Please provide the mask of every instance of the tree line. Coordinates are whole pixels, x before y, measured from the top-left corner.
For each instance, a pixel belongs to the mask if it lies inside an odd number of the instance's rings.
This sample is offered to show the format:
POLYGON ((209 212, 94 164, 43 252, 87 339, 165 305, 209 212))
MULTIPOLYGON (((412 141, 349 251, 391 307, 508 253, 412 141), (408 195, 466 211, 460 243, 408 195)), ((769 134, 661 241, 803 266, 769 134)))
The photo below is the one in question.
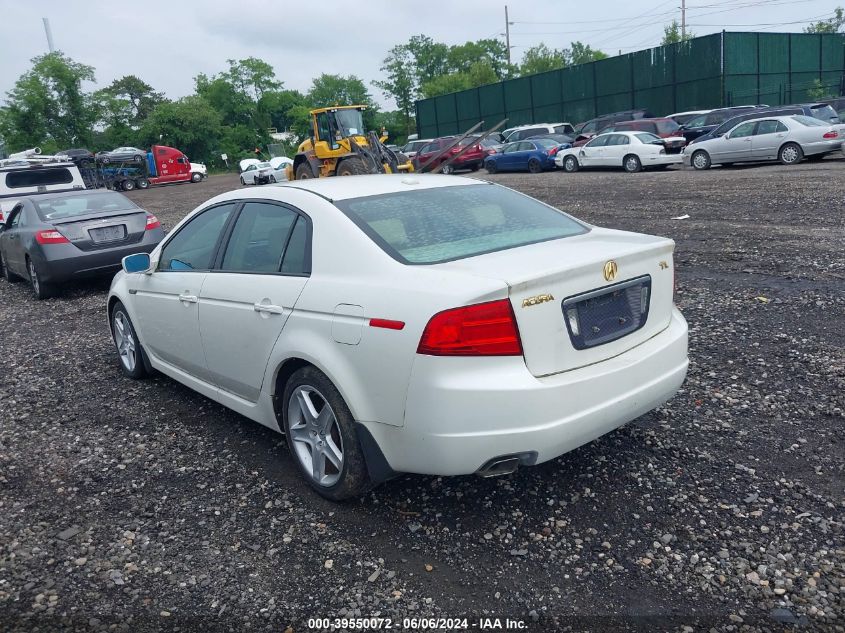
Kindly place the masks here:
MULTIPOLYGON (((269 63, 254 57, 227 60, 228 68, 214 75, 197 74, 192 94, 173 101, 133 74, 118 78, 106 87, 86 93, 83 82, 95 82, 95 69, 57 52, 34 57, 31 68, 18 79, 0 110, 0 138, 12 152, 40 145, 46 153, 83 146, 94 151, 126 145, 144 147, 159 143, 177 146, 192 159, 220 164, 220 153, 235 161, 270 143, 269 130, 288 131, 299 138, 309 135, 309 109, 337 104, 366 104, 365 123, 368 129, 387 129, 390 138, 401 142, 414 128, 414 101, 513 78, 603 59, 608 54, 577 41, 561 49, 541 43, 525 50, 519 63, 511 63, 506 45, 498 39, 488 38, 451 46, 421 34, 391 48, 381 63, 381 78, 371 84, 396 103, 397 111, 381 111, 364 81, 355 75, 320 74, 305 92, 286 88, 269 63)), ((807 26, 806 32, 839 32, 845 24, 841 7, 836 9, 834 17, 807 26)), ((681 34, 676 20, 664 28, 663 45, 694 37, 691 33, 681 34)), ((296 149, 290 145, 286 150, 290 154, 296 149)))

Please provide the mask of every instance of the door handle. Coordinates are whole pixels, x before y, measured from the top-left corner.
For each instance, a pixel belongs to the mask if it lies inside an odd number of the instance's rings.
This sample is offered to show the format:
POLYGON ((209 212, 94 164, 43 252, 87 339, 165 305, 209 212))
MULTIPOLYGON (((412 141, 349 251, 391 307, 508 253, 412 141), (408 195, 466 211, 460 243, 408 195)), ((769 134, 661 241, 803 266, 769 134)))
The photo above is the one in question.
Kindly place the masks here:
POLYGON ((180 294, 178 297, 181 302, 190 303, 198 303, 198 298, 196 295, 186 294, 180 294))
POLYGON ((282 315, 284 312, 284 307, 270 304, 255 303, 253 307, 255 312, 268 314, 275 315, 282 315))

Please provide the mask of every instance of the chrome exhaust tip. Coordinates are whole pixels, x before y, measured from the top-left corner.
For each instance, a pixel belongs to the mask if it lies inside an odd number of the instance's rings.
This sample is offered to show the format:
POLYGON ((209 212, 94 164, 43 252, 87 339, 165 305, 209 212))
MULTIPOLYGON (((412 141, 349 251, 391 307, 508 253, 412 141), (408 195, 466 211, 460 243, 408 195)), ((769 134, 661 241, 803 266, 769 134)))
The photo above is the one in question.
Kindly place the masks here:
POLYGON ((498 458, 490 461, 477 471, 478 475, 484 478, 488 478, 512 474, 516 471, 520 464, 520 459, 517 457, 508 457, 504 458, 498 458))

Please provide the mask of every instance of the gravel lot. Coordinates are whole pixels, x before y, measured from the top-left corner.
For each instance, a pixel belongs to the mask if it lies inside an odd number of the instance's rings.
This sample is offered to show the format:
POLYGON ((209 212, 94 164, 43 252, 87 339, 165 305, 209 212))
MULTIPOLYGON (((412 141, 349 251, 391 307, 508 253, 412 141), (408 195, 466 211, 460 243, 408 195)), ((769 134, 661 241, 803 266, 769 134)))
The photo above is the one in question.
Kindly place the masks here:
MULTIPOLYGON (((315 496, 297 476, 282 438, 164 377, 134 383, 120 374, 103 313, 108 280, 76 285, 59 298, 37 303, 24 284, 0 286, 0 630, 233 631, 307 631, 307 617, 388 617, 401 628, 403 617, 510 617, 537 631, 718 631, 845 630, 845 353, 845 159, 812 164, 633 174, 596 172, 501 175, 490 178, 522 190, 595 224, 671 236, 677 241, 678 302, 690 325, 690 372, 684 388, 669 404, 582 448, 549 463, 495 480, 402 476, 354 502, 336 506, 315 496)), ((200 201, 238 185, 236 176, 217 176, 199 184, 155 188, 130 194, 170 228, 200 201)))

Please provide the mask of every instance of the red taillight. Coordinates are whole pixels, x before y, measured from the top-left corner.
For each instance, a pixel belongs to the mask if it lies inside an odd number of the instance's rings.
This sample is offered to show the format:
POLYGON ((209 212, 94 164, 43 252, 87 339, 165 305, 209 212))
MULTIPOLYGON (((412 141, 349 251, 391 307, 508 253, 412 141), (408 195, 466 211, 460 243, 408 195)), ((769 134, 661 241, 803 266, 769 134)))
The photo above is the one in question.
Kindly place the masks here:
POLYGON ((369 326, 372 327, 388 329, 395 330, 401 330, 405 327, 405 323, 401 321, 377 318, 373 318, 369 320, 369 326))
POLYGON ((831 139, 838 138, 838 132, 836 131, 830 131, 824 134, 823 133, 823 138, 827 139, 831 139))
POLYGON ((508 299, 489 302, 447 310, 434 315, 426 325, 416 353, 439 356, 514 356, 523 354, 514 312, 508 299))
POLYGON ((155 215, 147 213, 145 230, 150 230, 155 229, 160 227, 161 225, 159 221, 155 215))
POLYGON ((69 240, 57 230, 42 230, 35 233, 36 241, 40 244, 50 244, 69 243, 69 240))
POLYGON ((548 153, 549 156, 555 156, 559 149, 559 147, 554 147, 549 150, 548 153))
POLYGON ((487 154, 490 155, 494 155, 498 152, 494 149, 489 149, 491 150, 487 150, 487 154))

